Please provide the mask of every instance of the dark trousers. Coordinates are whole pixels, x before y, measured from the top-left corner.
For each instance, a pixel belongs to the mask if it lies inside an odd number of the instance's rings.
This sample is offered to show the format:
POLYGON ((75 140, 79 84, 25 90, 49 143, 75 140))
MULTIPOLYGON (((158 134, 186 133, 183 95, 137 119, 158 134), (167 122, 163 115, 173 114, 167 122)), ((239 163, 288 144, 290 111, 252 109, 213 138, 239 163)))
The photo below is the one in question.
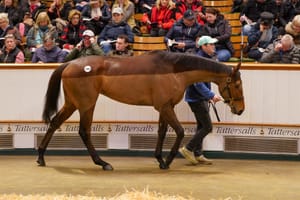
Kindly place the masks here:
POLYGON ((189 105, 191 109, 195 116, 197 123, 197 127, 196 132, 192 138, 186 146, 187 150, 193 151, 195 156, 200 156, 202 153, 202 146, 203 140, 207 134, 208 135, 212 130, 212 122, 209 113, 209 108, 208 101, 200 101, 196 102, 188 102, 189 105))

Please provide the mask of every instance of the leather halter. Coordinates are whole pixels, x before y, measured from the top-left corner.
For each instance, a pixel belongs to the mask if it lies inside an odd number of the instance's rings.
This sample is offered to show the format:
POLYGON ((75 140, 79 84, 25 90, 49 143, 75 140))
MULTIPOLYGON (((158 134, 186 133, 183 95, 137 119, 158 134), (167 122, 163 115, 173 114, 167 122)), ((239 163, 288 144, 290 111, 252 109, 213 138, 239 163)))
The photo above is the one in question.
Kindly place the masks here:
POLYGON ((223 89, 221 93, 222 93, 226 90, 228 94, 229 98, 224 99, 224 103, 228 103, 229 105, 233 105, 233 102, 236 101, 240 101, 244 99, 244 97, 243 96, 238 98, 233 98, 231 92, 230 87, 230 83, 232 83, 232 79, 231 77, 227 77, 226 81, 226 85, 223 89))

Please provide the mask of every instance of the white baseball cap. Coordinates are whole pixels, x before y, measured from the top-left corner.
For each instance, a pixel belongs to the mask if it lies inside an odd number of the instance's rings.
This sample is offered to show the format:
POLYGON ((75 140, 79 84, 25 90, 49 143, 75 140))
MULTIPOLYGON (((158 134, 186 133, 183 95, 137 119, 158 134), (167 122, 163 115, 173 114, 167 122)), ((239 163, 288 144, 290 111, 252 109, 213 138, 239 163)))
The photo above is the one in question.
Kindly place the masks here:
POLYGON ((201 46, 207 44, 213 44, 219 41, 215 38, 213 38, 209 36, 201 36, 199 40, 198 41, 198 45, 201 46))
POLYGON ((94 37, 95 35, 93 31, 89 30, 86 30, 83 32, 83 36, 87 36, 94 37))

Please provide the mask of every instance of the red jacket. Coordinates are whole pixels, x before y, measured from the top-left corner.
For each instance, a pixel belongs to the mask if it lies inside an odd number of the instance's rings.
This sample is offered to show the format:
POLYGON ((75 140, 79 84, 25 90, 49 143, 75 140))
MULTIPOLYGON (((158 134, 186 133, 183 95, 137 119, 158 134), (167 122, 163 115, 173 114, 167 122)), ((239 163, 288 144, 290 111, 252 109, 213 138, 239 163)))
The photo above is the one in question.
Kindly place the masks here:
MULTIPOLYGON (((175 13, 176 20, 178 20, 182 18, 185 11, 188 10, 185 0, 181 0, 176 3, 176 15, 175 13)), ((199 12, 204 12, 204 8, 202 4, 199 0, 194 0, 192 4, 190 9, 196 13, 199 12)), ((199 24, 203 25, 205 23, 203 19, 198 15, 197 16, 197 20, 199 24)))
MULTIPOLYGON (((152 23, 158 23, 164 29, 170 29, 175 21, 175 8, 172 8, 162 7, 159 9, 155 6, 154 6, 148 16, 146 13, 143 15, 142 22, 147 23, 145 22, 149 21, 152 23)), ((147 27, 150 28, 152 27, 147 27)))

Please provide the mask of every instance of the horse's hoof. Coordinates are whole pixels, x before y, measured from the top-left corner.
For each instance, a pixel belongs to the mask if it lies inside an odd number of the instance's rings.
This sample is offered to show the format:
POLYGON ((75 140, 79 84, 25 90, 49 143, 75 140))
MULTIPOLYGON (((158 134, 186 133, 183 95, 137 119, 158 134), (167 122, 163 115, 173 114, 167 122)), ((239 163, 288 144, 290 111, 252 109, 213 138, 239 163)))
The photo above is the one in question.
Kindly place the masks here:
POLYGON ((169 169, 169 166, 164 163, 162 163, 159 165, 160 169, 164 170, 169 169))
POLYGON ((38 164, 38 166, 46 166, 45 161, 43 159, 39 159, 36 161, 38 164))
POLYGON ((113 167, 109 164, 107 164, 103 166, 103 170, 108 171, 112 171, 113 169, 113 167))

